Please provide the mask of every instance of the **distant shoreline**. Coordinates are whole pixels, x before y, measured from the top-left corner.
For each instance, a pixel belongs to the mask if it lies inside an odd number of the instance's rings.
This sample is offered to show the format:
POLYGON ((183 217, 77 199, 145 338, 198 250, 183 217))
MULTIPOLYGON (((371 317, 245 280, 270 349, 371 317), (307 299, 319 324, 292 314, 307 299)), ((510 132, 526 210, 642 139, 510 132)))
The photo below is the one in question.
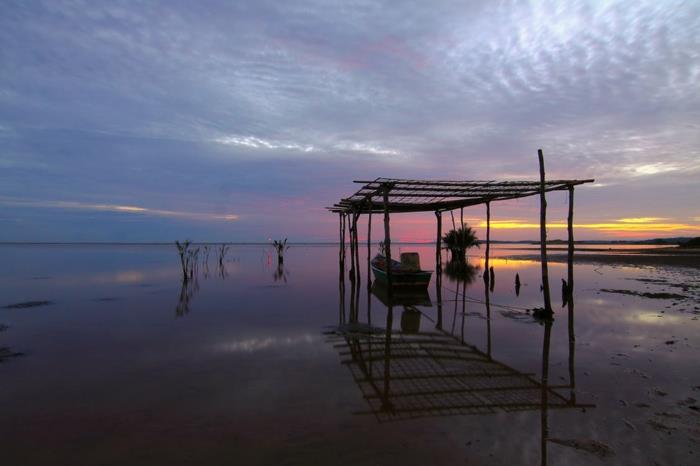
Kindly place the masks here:
MULTIPOLYGON (((9 245, 99 245, 112 246, 116 245, 139 246, 173 245, 176 240, 170 241, 149 242, 81 241, 0 241, 0 246, 9 245)), ((594 246, 612 245, 617 246, 655 246, 659 249, 677 249, 677 245, 671 243, 655 244, 649 240, 629 242, 616 240, 608 242, 597 240, 590 241, 575 241, 573 245, 594 246)), ((512 249, 527 250, 539 250, 539 241, 520 240, 508 241, 499 240, 491 241, 491 245, 512 245, 537 246, 532 248, 524 247, 518 247, 512 249)), ((194 241, 190 244, 203 245, 271 245, 271 242, 201 241, 203 242, 194 241)), ((555 240, 547 243, 547 250, 567 250, 567 243, 559 240, 555 240)), ((329 242, 301 241, 297 242, 288 242, 289 245, 340 245, 339 241, 329 242)), ((435 245, 435 241, 392 241, 392 244, 429 245, 435 245)), ((608 251, 612 248, 586 248, 587 251, 608 251)), ((371 244, 375 245, 381 242, 372 240, 371 244)), ((360 240, 365 245, 366 241, 360 240)), ((485 241, 480 244, 485 246, 485 241)), ((634 251, 630 249, 625 251, 634 251)))
MULTIPOLYGON (((700 249, 672 247, 674 248, 632 249, 623 250, 619 249, 601 249, 592 251, 606 251, 606 253, 598 254, 574 253, 574 263, 592 263, 634 265, 641 266, 652 265, 681 266, 685 267, 700 268, 700 249)), ((567 262, 568 258, 566 254, 548 254, 548 261, 558 263, 567 262)), ((508 259, 517 260, 540 260, 540 255, 526 254, 512 256, 508 259)))

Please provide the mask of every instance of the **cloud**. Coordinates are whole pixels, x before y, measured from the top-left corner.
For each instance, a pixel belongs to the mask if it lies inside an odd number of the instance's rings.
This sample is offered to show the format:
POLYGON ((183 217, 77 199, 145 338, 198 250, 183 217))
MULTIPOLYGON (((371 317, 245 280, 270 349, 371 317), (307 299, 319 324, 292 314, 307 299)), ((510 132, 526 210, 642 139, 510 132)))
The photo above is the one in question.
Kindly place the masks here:
MULTIPOLYGON (((577 191, 577 216, 597 216, 602 202, 614 209, 606 215, 689 218, 691 214, 677 200, 699 197, 700 155, 700 92, 700 5, 651 0, 559 3, 554 1, 408 2, 371 1, 348 4, 339 0, 284 2, 266 0, 196 4, 180 0, 149 2, 136 8, 128 4, 56 0, 48 2, 14 2, 3 6, 0 22, 0 168, 0 195, 11 197, 60 198, 91 205, 91 199, 118 199, 125 192, 145 205, 174 205, 193 213, 214 204, 223 210, 232 203, 245 216, 246 200, 265 192, 269 200, 256 200, 255 208, 282 219, 288 198, 307 200, 309 234, 335 238, 334 231, 320 232, 310 226, 323 223, 324 207, 343 195, 341 181, 380 176, 413 178, 526 179, 537 178, 536 148, 544 148, 549 178, 595 178, 597 183, 577 191), (654 189, 632 189, 643 180, 654 189)), ((211 222, 210 234, 234 235, 216 222, 211 222)), ((264 227, 250 228, 250 239, 267 237, 264 227)), ((50 223, 60 230, 61 222, 52 218, 50 223)))
POLYGON ((234 214, 218 214, 194 212, 188 212, 149 208, 130 205, 100 204, 70 201, 35 200, 0 197, 0 203, 7 206, 52 209, 62 209, 113 212, 128 214, 134 214, 154 216, 184 218, 182 219, 205 221, 234 221, 239 219, 239 216, 234 214))
POLYGON ((214 142, 225 145, 234 145, 254 149, 281 149, 293 151, 310 152, 315 151, 314 146, 310 145, 302 145, 290 142, 285 142, 271 141, 251 136, 226 136, 214 140, 214 142))
POLYGON ((326 141, 318 141, 313 144, 307 144, 289 141, 269 140, 253 136, 224 136, 214 139, 214 142, 224 145, 239 146, 247 149, 276 150, 286 151, 290 152, 317 153, 321 152, 327 155, 337 152, 356 152, 374 155, 385 156, 398 156, 402 155, 400 151, 387 148, 375 143, 356 142, 344 141, 333 143, 329 143, 326 141))

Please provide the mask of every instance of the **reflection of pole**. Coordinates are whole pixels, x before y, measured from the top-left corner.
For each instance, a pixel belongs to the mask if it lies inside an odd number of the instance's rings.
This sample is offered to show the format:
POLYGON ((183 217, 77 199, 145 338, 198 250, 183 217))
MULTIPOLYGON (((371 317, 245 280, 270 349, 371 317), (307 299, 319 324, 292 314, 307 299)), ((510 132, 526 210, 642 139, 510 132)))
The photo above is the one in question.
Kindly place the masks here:
POLYGON ((492 350, 491 327, 491 320, 490 299, 488 283, 484 282, 485 303, 487 318, 487 355, 491 360, 492 354, 492 350))
POLYGON ((551 314, 552 311, 549 284, 546 245, 547 238, 546 231, 546 210, 547 206, 545 192, 545 176, 543 152, 540 148, 538 151, 540 175, 540 229, 541 251, 542 287, 543 286, 545 314, 551 314))
POLYGON ((547 466, 547 451, 548 429, 548 380, 549 358, 552 319, 546 319, 544 324, 545 326, 542 359, 541 400, 541 466, 547 466))
POLYGON ((459 280, 457 280, 457 284, 455 292, 454 303, 453 319, 450 332, 453 336, 454 335, 456 322, 456 318, 458 307, 459 290, 460 284, 459 280))
POLYGON ((390 302, 388 308, 385 334, 384 369, 384 384, 383 399, 384 409, 392 409, 390 401, 390 375, 391 353, 391 333, 393 325, 393 307, 390 302))
POLYGON ((464 279, 463 289, 462 302, 462 311, 461 334, 461 342, 463 345, 465 341, 464 336, 465 325, 466 311, 466 285, 467 287, 466 279, 464 279))
POLYGON ((567 286, 568 302, 568 325, 569 347, 569 383, 571 387, 571 402, 575 403, 575 370, 574 366, 575 344, 574 317, 574 301, 573 297, 574 283, 574 273, 573 269, 574 253, 573 216, 574 194, 574 186, 569 186, 569 202, 568 223, 567 227, 568 231, 568 282, 567 286))
POLYGON ((350 279, 351 291, 350 300, 349 321, 352 323, 356 323, 358 319, 357 311, 356 293, 356 289, 360 286, 356 283, 351 274, 350 279))

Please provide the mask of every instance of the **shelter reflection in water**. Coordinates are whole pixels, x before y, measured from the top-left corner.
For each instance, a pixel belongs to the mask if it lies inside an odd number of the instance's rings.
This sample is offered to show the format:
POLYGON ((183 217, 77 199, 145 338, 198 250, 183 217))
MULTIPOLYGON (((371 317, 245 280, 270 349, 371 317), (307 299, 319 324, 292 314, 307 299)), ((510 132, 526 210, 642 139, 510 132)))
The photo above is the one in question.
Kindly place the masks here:
MULTIPOLYGON (((467 284, 474 282, 479 269, 470 266, 468 270, 444 272, 456 285, 456 290, 442 286, 442 273, 436 274, 435 303, 426 290, 391 289, 374 282, 368 290, 366 319, 361 317, 359 296, 360 278, 357 273, 350 281, 350 310, 346 320, 344 291, 345 285, 344 274, 340 274, 340 326, 327 333, 327 340, 339 353, 342 365, 347 366, 368 407, 353 414, 374 416, 379 423, 434 416, 479 415, 527 411, 540 411, 541 463, 547 464, 547 448, 550 428, 548 414, 549 409, 581 409, 595 406, 577 402, 575 391, 573 293, 567 293, 569 342, 569 383, 554 385, 549 384, 550 344, 553 319, 541 319, 542 337, 536 344, 542 346, 540 376, 522 371, 492 357, 491 323, 491 306, 506 307, 491 302, 492 275, 483 281, 483 302, 466 295, 467 284), (476 314, 480 314, 477 322, 487 321, 485 327, 487 347, 485 352, 464 339, 465 321, 476 314), (373 323, 372 303, 381 305, 373 314, 387 315, 385 321, 373 323), (452 314, 448 328, 443 328, 443 311, 452 314), (479 312, 467 312, 468 302, 470 307, 479 306, 479 312), (444 306, 442 296, 448 296, 451 306, 444 306)), ((534 318, 525 311, 516 310, 529 318, 534 318)))

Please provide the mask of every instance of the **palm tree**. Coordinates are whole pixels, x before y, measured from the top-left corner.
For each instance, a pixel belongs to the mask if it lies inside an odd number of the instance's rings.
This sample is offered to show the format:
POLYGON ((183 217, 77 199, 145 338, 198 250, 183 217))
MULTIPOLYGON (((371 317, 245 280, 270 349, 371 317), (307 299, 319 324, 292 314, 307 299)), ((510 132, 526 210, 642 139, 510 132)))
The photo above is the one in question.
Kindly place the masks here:
POLYGON ((475 232, 471 227, 465 225, 459 228, 451 230, 443 236, 442 240, 446 249, 450 250, 451 254, 451 261, 465 262, 467 249, 474 246, 479 247, 478 239, 475 232))

